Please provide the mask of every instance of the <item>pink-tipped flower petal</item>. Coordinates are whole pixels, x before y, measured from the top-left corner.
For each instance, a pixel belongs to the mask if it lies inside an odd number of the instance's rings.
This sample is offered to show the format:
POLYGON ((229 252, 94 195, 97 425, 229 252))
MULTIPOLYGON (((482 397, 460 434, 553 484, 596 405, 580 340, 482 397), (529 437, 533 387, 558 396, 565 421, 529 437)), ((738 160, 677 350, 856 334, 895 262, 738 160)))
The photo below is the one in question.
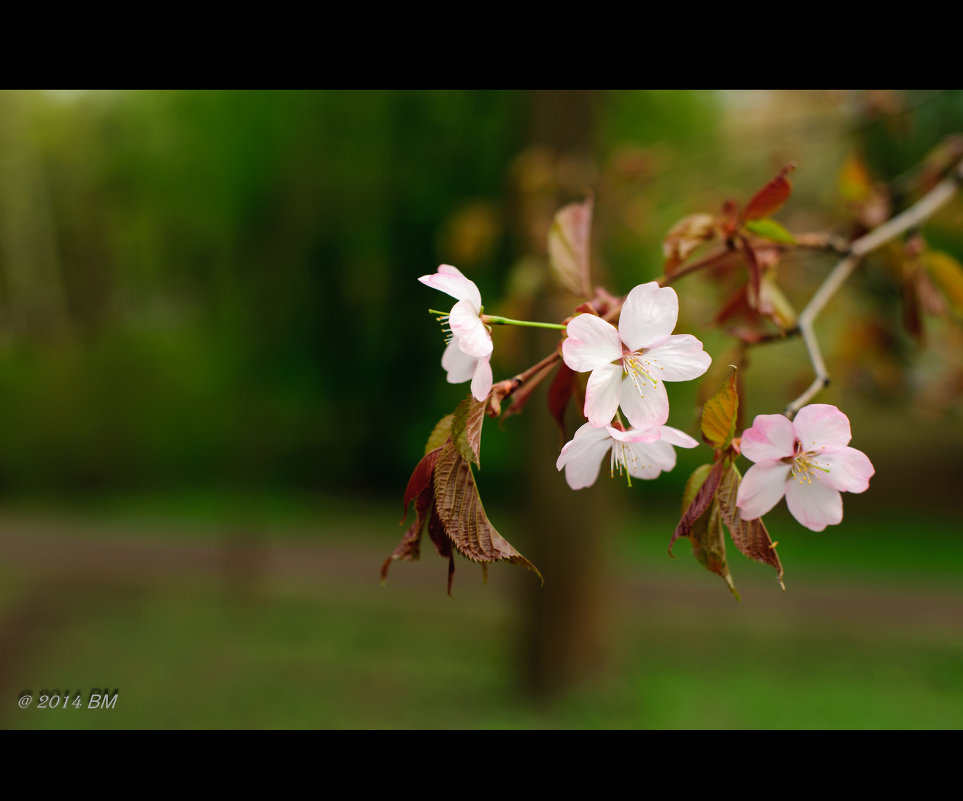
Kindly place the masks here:
POLYGON ((671 287, 661 288, 655 281, 636 286, 628 295, 620 313, 619 326, 619 336, 632 352, 650 346, 671 334, 678 320, 679 303, 677 294, 671 287))
POLYGON ((592 314, 580 314, 568 323, 566 330, 567 335, 562 344, 563 358, 567 366, 575 372, 586 372, 595 370, 622 358, 622 349, 618 331, 611 324, 592 314))
POLYGON ((447 345, 442 357, 441 364, 446 371, 448 383, 456 384, 471 380, 474 376, 479 359, 465 354, 458 346, 457 341, 453 340, 447 345))
POLYGON ((590 423, 594 426, 606 426, 611 422, 619 406, 622 369, 616 365, 606 364, 592 371, 587 382, 584 412, 590 423))
POLYGON ((452 333, 455 337, 461 350, 470 356, 481 357, 491 354, 493 349, 491 335, 479 316, 477 311, 468 300, 461 300, 453 306, 449 315, 449 323, 452 333))
POLYGON ((662 425, 667 421, 669 414, 669 403, 665 387, 662 382, 653 383, 633 380, 633 376, 625 376, 621 382, 620 405, 629 422, 633 427, 640 428, 662 425))
POLYGON ((781 414, 757 415, 752 426, 743 433, 741 443, 741 453, 752 461, 757 462, 793 456, 796 435, 793 423, 781 414))
POLYGON ((799 523, 813 531, 823 531, 827 525, 834 525, 841 522, 843 514, 841 493, 826 482, 789 481, 786 485, 786 499, 788 508, 799 523))
POLYGON ((471 387, 471 391, 474 398, 478 401, 486 400, 491 390, 493 382, 493 375, 489 356, 477 358, 477 364, 472 378, 471 387))
POLYGON ((839 491, 844 491, 858 494, 868 490, 869 480, 875 473, 875 469, 866 454, 851 447, 847 447, 833 453, 824 454, 819 460, 830 470, 826 475, 828 483, 839 491))
POLYGON ((741 511, 742 518, 747 520, 757 518, 768 512, 781 500, 785 493, 787 479, 790 475, 790 467, 778 460, 766 460, 753 465, 747 472, 740 484, 737 496, 737 505, 741 511))
POLYGON ((711 364, 711 357, 704 350, 701 341, 691 335, 674 335, 669 337, 660 344, 646 349, 642 359, 651 364, 650 374, 654 377, 666 381, 685 381, 697 378, 704 374, 711 364))
POLYGON ((837 407, 826 404, 812 404, 802 408, 795 416, 793 423, 797 437, 805 450, 832 452, 847 446, 851 439, 850 421, 837 407))
POLYGON ((457 268, 449 265, 441 265, 435 274, 422 276, 418 278, 420 282, 428 286, 441 291, 459 300, 468 300, 472 305, 476 314, 480 313, 482 306, 480 293, 475 283, 462 274, 457 268))

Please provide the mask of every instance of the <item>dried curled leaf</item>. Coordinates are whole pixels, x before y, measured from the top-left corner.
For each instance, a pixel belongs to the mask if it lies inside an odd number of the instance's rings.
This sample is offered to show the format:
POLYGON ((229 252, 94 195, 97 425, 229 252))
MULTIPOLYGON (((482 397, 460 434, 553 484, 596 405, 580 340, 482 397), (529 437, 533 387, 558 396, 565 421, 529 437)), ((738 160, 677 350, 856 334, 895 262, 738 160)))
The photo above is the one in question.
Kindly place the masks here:
POLYGON ((776 176, 754 195, 747 205, 743 217, 743 221, 750 221, 769 216, 779 209, 788 198, 791 192, 791 185, 785 176, 795 169, 795 164, 789 163, 776 176))
POLYGON ((686 216, 673 225, 667 234, 663 242, 663 252, 665 263, 663 268, 668 276, 680 264, 686 260, 700 245, 718 237, 717 220, 713 215, 702 213, 686 216))
POLYGON ((452 443, 448 443, 443 449, 436 465, 434 487, 435 510, 446 534, 457 551, 470 560, 482 563, 505 561, 525 567, 543 579, 537 568, 525 558, 506 540, 494 528, 485 513, 479 496, 470 464, 452 443))
POLYGON ((426 489, 430 490, 432 485, 432 478, 435 467, 441 452, 441 446, 426 453, 413 470, 405 490, 404 497, 403 517, 401 523, 407 518, 409 505, 412 500, 422 495, 426 489))
POLYGON ((703 440, 716 449, 727 448, 731 442, 735 432, 735 428, 738 411, 738 392, 736 380, 736 372, 734 368, 725 384, 712 396, 704 403, 701 427, 703 440))
POLYGON ((696 523, 690 533, 689 537, 695 558, 709 571, 722 577, 726 582, 731 592, 737 601, 741 601, 741 597, 736 589, 729 570, 726 557, 726 549, 719 501, 714 500, 708 514, 704 514, 696 523))
POLYGON ((736 502, 738 491, 742 478, 737 468, 732 464, 721 477, 716 495, 723 516, 735 545, 748 558, 767 564, 775 569, 780 587, 786 590, 782 580, 783 569, 774 545, 761 518, 750 520, 743 520, 736 502))
POLYGON ((551 270, 553 275, 563 288, 575 295, 587 298, 591 296, 590 270, 590 248, 589 241, 593 207, 593 199, 589 197, 583 202, 570 204, 562 208, 556 214, 548 236, 548 250, 551 270))

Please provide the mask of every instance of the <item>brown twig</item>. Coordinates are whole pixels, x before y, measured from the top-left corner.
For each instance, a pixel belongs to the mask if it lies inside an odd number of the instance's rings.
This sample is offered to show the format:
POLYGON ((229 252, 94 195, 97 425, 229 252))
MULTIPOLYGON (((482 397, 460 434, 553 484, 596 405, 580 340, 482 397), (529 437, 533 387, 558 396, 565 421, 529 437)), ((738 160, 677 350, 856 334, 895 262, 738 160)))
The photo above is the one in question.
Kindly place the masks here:
POLYGON ((816 339, 813 324, 818 314, 856 268, 864 256, 903 233, 919 224, 934 213, 953 197, 963 179, 963 161, 960 161, 949 176, 935 186, 912 206, 866 234, 850 243, 846 254, 836 265, 799 315, 797 327, 803 338, 815 373, 815 379, 805 392, 789 404, 782 413, 790 419, 813 397, 831 382, 816 339))

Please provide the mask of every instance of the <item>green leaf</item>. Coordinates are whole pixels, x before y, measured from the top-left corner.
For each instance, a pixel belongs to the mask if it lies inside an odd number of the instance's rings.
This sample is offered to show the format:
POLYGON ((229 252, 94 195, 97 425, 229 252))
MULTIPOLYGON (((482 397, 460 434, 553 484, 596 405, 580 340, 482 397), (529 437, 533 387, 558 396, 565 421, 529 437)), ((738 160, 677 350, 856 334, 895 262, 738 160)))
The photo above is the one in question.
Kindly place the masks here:
POLYGON ((559 210, 556 214, 548 236, 548 252, 552 274, 563 288, 577 296, 587 298, 591 297, 590 268, 590 249, 589 240, 593 208, 593 199, 589 197, 583 202, 570 204, 559 210))
POLYGON ((723 387, 707 400, 704 406, 701 427, 703 438, 707 443, 718 449, 728 447, 735 433, 735 427, 738 410, 738 393, 736 385, 736 372, 734 367, 732 372, 723 387))
POLYGON ((442 446, 446 442, 450 435, 454 414, 449 414, 439 420, 430 434, 425 446, 425 454, 442 446))
POLYGON ((775 569, 780 586, 784 592, 785 588, 782 580, 783 569, 773 542, 761 518, 743 520, 736 502, 738 491, 742 478, 737 468, 732 464, 722 477, 716 495, 721 514, 725 521, 735 545, 748 558, 767 564, 775 569))
POLYGON ((682 513, 686 511, 694 499, 696 494, 713 468, 713 464, 704 464, 695 469, 688 479, 684 489, 682 503, 682 513))
POLYGON ((456 447, 466 461, 473 462, 480 467, 480 439, 482 427, 488 400, 478 401, 470 394, 467 398, 460 403, 453 414, 450 435, 456 447))
POLYGON ((756 235, 770 240, 776 242, 788 244, 796 244, 796 240, 794 236, 779 223, 770 218, 762 218, 745 222, 745 228, 756 235))

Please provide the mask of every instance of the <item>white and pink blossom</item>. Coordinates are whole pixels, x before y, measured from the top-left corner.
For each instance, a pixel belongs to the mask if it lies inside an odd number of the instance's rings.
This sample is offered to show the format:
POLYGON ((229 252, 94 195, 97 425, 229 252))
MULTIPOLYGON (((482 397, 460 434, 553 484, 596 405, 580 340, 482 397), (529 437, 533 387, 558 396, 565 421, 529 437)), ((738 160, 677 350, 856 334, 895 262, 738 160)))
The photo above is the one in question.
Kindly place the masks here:
POLYGON ((490 362, 493 346, 490 332, 481 319, 482 306, 480 293, 475 283, 462 274, 456 267, 442 264, 435 274, 422 276, 418 279, 421 283, 444 292, 458 300, 444 319, 452 334, 441 361, 449 383, 462 383, 471 379, 471 391, 476 400, 484 400, 491 390, 493 378, 490 362))
POLYGON ((630 477, 645 479, 654 479, 663 471, 671 471, 676 465, 676 456, 673 446, 692 448, 698 445, 697 441, 683 432, 665 425, 651 426, 644 429, 623 431, 611 426, 597 427, 585 422, 576 432, 572 440, 564 445, 555 465, 559 471, 565 470, 566 481, 572 489, 581 489, 594 484, 606 453, 610 452, 610 471, 613 478, 617 469, 620 475, 624 472, 630 477))
POLYGON ((578 315, 567 325, 567 337, 563 342, 563 357, 567 366, 577 372, 591 372, 586 386, 585 415, 594 427, 608 426, 620 406, 632 426, 640 429, 665 424, 670 406, 663 381, 685 381, 704 375, 712 361, 698 339, 691 335, 672 335, 678 316, 678 296, 672 288, 662 288, 654 281, 634 287, 621 308, 618 328, 597 316, 588 313, 578 315))
POLYGON ((868 487, 868 483, 875 470, 869 459, 863 452, 847 446, 851 439, 850 421, 835 405, 813 404, 800 409, 793 422, 779 414, 759 415, 741 437, 741 453, 756 464, 748 470, 740 485, 736 501, 743 519, 755 519, 768 512, 785 496, 789 510, 802 525, 814 531, 822 531, 826 526, 840 523, 842 519, 842 492, 863 493, 868 487))

